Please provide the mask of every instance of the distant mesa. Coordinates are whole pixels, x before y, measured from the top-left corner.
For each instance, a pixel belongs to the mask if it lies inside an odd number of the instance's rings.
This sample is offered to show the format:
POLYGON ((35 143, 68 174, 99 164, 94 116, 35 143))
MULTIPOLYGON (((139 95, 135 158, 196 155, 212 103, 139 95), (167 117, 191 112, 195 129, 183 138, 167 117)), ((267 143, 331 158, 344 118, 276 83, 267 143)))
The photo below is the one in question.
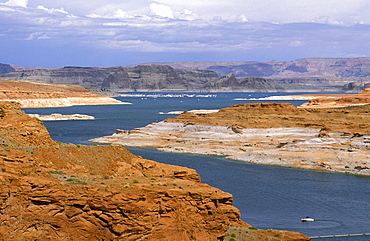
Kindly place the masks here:
POLYGON ((370 86, 370 58, 307 58, 288 62, 278 61, 260 62, 256 61, 234 62, 176 62, 145 64, 134 66, 108 67, 90 67, 66 66, 62 68, 36 68, 13 66, 5 64, 0 65, 0 77, 5 79, 26 80, 38 82, 68 84, 79 85, 91 89, 97 89, 101 88, 118 91, 185 91, 218 92, 238 91, 249 92, 344 92, 358 92, 370 86))
POLYGON ((16 70, 8 64, 1 64, 0 62, 0 73, 6 73, 13 72, 16 70))

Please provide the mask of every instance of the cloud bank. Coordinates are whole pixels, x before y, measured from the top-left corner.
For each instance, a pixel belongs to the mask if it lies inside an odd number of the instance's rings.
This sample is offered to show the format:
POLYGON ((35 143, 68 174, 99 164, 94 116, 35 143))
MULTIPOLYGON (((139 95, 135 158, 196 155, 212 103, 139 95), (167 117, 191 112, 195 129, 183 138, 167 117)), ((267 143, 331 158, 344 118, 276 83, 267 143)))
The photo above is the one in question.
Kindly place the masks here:
POLYGON ((140 0, 116 1, 73 1, 25 0, 0 1, 0 31, 1 49, 0 62, 24 65, 59 67, 65 65, 106 66, 131 64, 156 61, 238 61, 253 60, 266 61, 275 59, 280 60, 289 60, 308 57, 354 57, 369 56, 370 30, 370 18, 364 9, 370 4, 365 1, 355 0, 348 4, 339 4, 333 0, 320 1, 316 0, 309 1, 275 0, 258 1, 252 0, 216 1, 188 1, 170 0, 144 1, 140 0))

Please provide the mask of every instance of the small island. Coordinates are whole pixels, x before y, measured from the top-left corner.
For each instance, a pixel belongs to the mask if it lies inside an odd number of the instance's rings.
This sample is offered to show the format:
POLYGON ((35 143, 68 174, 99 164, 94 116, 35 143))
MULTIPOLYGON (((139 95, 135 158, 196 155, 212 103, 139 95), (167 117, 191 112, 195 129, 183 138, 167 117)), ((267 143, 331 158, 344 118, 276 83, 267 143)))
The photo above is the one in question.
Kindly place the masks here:
POLYGON ((57 113, 52 113, 54 114, 46 115, 32 114, 28 114, 29 116, 38 118, 39 119, 43 121, 56 121, 73 120, 94 120, 95 118, 96 117, 82 114, 78 114, 64 115, 57 113))

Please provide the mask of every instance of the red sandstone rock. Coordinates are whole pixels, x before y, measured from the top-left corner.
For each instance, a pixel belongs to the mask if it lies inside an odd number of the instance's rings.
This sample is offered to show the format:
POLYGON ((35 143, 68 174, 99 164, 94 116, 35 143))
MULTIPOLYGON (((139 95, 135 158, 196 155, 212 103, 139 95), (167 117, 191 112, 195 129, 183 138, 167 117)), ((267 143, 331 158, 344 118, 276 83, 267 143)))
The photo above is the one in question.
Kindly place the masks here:
MULTIPOLYGON (((51 139, 41 122, 24 114, 15 103, 0 102, 0 132, 1 136, 0 151, 0 240, 148 240, 216 240, 225 236, 228 229, 233 226, 249 227, 248 224, 240 220, 239 210, 232 206, 232 195, 199 182, 199 175, 192 169, 158 163, 135 156, 124 148, 116 146, 81 146, 57 144, 51 139)), ((285 232, 284 240, 309 240, 306 236, 292 232, 285 232)), ((258 233, 254 237, 272 237, 272 233, 258 233)))

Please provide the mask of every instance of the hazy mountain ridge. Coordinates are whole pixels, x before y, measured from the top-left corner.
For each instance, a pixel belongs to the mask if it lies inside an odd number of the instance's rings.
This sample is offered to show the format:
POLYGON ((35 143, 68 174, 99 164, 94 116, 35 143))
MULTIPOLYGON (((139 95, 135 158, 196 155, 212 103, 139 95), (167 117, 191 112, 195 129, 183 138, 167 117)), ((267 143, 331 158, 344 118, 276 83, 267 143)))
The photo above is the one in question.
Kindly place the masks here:
POLYGON ((239 91, 350 91, 359 92, 370 84, 370 58, 362 57, 360 58, 314 58, 300 59, 288 62, 280 61, 259 62, 255 61, 233 62, 181 62, 151 63, 134 66, 108 67, 85 67, 41 68, 33 69, 29 67, 12 66, 4 64, 0 65, 0 77, 5 79, 24 80, 49 83, 74 84, 89 88, 101 88, 119 91, 239 91), (227 76, 232 73, 236 80, 231 81, 227 76), (253 78, 246 81, 246 77, 253 78))

